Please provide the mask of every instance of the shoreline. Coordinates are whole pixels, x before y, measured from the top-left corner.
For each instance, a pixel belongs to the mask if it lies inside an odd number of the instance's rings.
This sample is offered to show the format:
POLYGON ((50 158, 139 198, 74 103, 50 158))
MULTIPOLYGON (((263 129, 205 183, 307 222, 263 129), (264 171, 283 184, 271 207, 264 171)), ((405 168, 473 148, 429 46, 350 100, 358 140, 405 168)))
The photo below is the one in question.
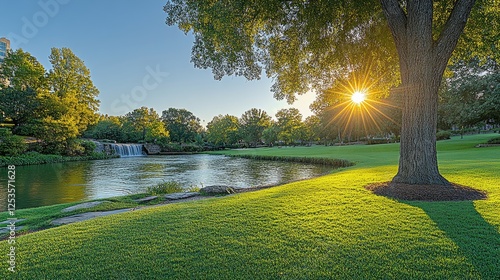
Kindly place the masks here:
MULTIPOLYGON (((149 202, 145 203, 139 202, 140 198, 146 197, 150 195, 149 193, 143 193, 131 195, 121 196, 105 199, 82 201, 71 203, 54 204, 54 205, 29 208, 19 209, 20 215, 15 215, 20 217, 16 217, 19 225, 15 225, 21 230, 15 233, 19 236, 58 227, 63 225, 81 222, 87 220, 119 213, 131 212, 170 204, 184 203, 209 199, 214 199, 227 197, 242 193, 253 192, 286 184, 291 183, 290 181, 282 184, 258 186, 246 188, 242 188, 226 187, 234 192, 214 194, 200 194, 192 197, 182 198, 173 200, 165 199, 164 196, 170 194, 161 194, 153 203, 149 202), (65 212, 64 209, 74 206, 99 201, 103 202, 97 205, 86 208, 82 208, 78 210, 65 212), (127 207, 106 207, 106 204, 120 203, 120 200, 126 200, 135 201, 136 205, 130 205, 127 207), (45 216, 32 218, 33 217, 25 216, 23 212, 36 213, 38 208, 40 213, 48 212, 45 216), (62 224, 53 224, 52 222, 59 219, 70 218, 77 217, 74 221, 62 224), (94 214, 101 213, 90 218, 77 219, 87 214, 94 214), (30 218, 34 220, 43 219, 42 226, 40 221, 30 221, 30 218), (46 208, 56 208, 50 211, 46 208), (102 204, 105 204, 105 206, 98 207, 102 204), (67 215, 61 213, 68 213, 67 215)), ((8 232, 0 232, 0 242, 9 238, 8 232)), ((0 215, 7 215, 9 211, 2 211, 0 215)))

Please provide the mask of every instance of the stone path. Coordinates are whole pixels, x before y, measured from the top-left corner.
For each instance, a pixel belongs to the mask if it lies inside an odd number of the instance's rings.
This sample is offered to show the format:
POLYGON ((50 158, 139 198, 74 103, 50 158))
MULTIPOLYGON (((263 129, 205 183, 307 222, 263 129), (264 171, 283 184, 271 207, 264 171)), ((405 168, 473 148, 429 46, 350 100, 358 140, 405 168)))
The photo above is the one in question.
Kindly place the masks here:
MULTIPOLYGON (((0 222, 0 225, 6 224, 6 225, 10 224, 12 220, 8 220, 0 222)), ((27 219, 15 219, 16 224, 17 223, 25 220, 27 219)))
POLYGON ((133 209, 131 208, 127 208, 129 209, 121 209, 108 211, 90 212, 83 213, 70 216, 57 219, 54 220, 50 223, 53 225, 62 225, 71 223, 78 222, 98 217, 100 217, 130 211, 133 209))
POLYGON ((157 196, 150 196, 142 198, 133 200, 138 203, 143 203, 151 201, 156 199, 157 198, 159 197, 157 196))
MULTIPOLYGON (((0 234, 10 233, 9 232, 11 231, 10 228, 6 227, 2 228, 0 228, 0 234)), ((16 226, 15 229, 16 232, 23 229, 26 226, 16 226)))
POLYGON ((173 193, 165 195, 165 199, 171 200, 175 200, 184 199, 192 197, 198 196, 201 194, 198 192, 180 192, 178 193, 173 193))
POLYGON ((87 208, 91 208, 106 202, 110 202, 108 201, 95 201, 93 202, 88 202, 79 204, 69 207, 62 209, 62 212, 70 212, 75 210, 87 208))
MULTIPOLYGON (((16 223, 26 220, 24 219, 14 219, 12 220, 8 220, 0 222, 0 235, 7 233, 9 233, 11 230, 10 225, 13 220, 15 224, 16 223)), ((17 231, 21 230, 26 226, 15 226, 15 231, 17 231)))

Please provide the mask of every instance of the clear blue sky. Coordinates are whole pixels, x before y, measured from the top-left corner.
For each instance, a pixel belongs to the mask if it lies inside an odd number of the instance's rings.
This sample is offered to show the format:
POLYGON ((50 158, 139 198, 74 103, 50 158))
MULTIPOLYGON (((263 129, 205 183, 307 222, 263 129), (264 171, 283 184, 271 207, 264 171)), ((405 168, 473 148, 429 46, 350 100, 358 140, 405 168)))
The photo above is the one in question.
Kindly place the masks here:
MULTIPOLYGON (((124 1, 112 0, 20 0, 12 1, 0 0, 0 37, 6 37, 11 40, 11 49, 21 48, 36 57, 49 70, 50 66, 48 59, 52 47, 68 47, 85 62, 86 66, 90 69, 93 82, 100 91, 99 99, 101 100, 100 113, 112 115, 122 115, 142 106, 153 107, 161 116, 161 111, 171 107, 184 108, 192 112, 206 123, 219 114, 229 114, 240 117, 243 112, 254 107, 265 110, 272 116, 280 109, 290 107, 285 101, 276 101, 270 91, 271 81, 265 77, 257 81, 248 81, 242 77, 224 77, 221 82, 214 80, 210 69, 196 69, 190 61, 190 57, 193 37, 165 24, 166 15, 162 9, 167 0, 134 0, 124 1)), ((314 99, 314 94, 308 94, 292 105, 300 110, 304 116, 311 115, 308 106, 314 99)))

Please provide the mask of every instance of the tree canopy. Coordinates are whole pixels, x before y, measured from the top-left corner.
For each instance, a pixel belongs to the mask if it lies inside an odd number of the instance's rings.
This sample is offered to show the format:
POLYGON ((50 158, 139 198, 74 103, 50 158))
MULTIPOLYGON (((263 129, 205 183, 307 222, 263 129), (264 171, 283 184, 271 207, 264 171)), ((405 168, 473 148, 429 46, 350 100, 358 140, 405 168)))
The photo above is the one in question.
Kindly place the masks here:
POLYGON ((169 132, 165 128, 165 127, 158 114, 153 108, 142 107, 132 111, 128 113, 124 116, 123 127, 125 131, 129 136, 126 142, 134 142, 143 141, 152 142, 158 139, 162 138, 166 138, 169 136, 169 132))
POLYGON ((97 113, 100 103, 97 97, 100 91, 94 86, 90 76, 90 72, 82 60, 75 55, 69 48, 52 48, 49 58, 53 68, 49 71, 48 76, 50 91, 64 101, 72 118, 76 121, 79 133, 83 132, 89 124, 93 124, 97 122, 98 117, 97 113))
POLYGON ((202 128, 200 123, 200 119, 191 112, 185 109, 168 108, 168 110, 164 110, 162 113, 161 119, 164 123, 166 128, 170 134, 170 139, 174 142, 182 142, 186 143, 189 142, 193 142, 196 140, 196 136, 201 132, 202 128))
POLYGON ((239 131, 240 125, 237 117, 229 115, 218 115, 213 118, 207 125, 207 140, 213 144, 223 146, 236 144, 239 140, 239 131))
MULTIPOLYGON (((163 7, 167 15, 166 24, 176 25, 186 33, 192 32, 195 38, 191 60, 195 66, 203 69, 211 68, 215 78, 220 79, 226 75, 239 75, 251 79, 259 79, 264 69, 267 76, 274 78, 273 92, 278 99, 286 98, 290 101, 295 100, 295 94, 304 93, 311 89, 326 89, 336 80, 369 61, 374 64, 371 70, 378 74, 384 74, 384 78, 393 85, 398 84, 398 57, 395 45, 383 10, 398 12, 389 18, 402 17, 398 20, 406 21, 412 17, 408 15, 408 4, 416 1, 290 1, 268 0, 254 1, 232 0, 223 1, 181 0, 171 0, 163 7)), ((456 50, 456 59, 466 55, 479 54, 483 57, 498 57, 500 47, 498 31, 500 9, 494 0, 477 1, 470 20, 456 50)), ((455 23, 447 21, 456 1, 432 1, 433 9, 429 15, 433 17, 431 35, 437 39, 444 29, 455 23)), ((475 1, 457 1, 457 7, 463 6, 466 2, 472 5, 475 1)))
POLYGON ((7 58, 2 63, 0 70, 0 79, 8 81, 7 86, 0 83, 0 87, 10 87, 16 90, 26 90, 28 87, 34 90, 38 90, 46 86, 46 69, 39 63, 37 59, 27 52, 25 52, 21 49, 17 49, 17 50, 9 52, 7 58))
POLYGON ((240 126, 241 134, 246 142, 254 146, 262 141, 262 135, 263 131, 271 125, 271 118, 264 110, 253 108, 243 113, 240 119, 240 126))
POLYGON ((305 136, 305 128, 302 121, 302 116, 298 109, 294 108, 287 109, 283 109, 279 110, 276 114, 276 118, 277 120, 276 125, 278 128, 278 139, 283 141, 287 144, 289 144, 299 140, 304 140, 305 136))

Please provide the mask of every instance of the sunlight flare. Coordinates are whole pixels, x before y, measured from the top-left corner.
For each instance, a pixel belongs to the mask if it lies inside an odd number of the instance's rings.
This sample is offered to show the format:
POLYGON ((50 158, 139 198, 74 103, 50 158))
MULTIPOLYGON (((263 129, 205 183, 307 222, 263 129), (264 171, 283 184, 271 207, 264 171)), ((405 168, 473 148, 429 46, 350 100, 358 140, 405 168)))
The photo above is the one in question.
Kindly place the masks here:
POLYGON ((379 136, 387 137, 387 133, 382 132, 385 130, 397 130, 400 125, 395 119, 400 109, 394 99, 389 98, 389 88, 384 87, 383 74, 375 75, 371 68, 371 63, 363 68, 348 74, 343 78, 336 80, 332 87, 324 92, 330 100, 324 99, 331 104, 325 111, 329 116, 328 125, 337 126, 338 139, 354 139, 356 140, 379 136))
POLYGON ((363 102, 366 98, 366 96, 364 92, 360 91, 356 91, 352 94, 351 98, 352 102, 356 103, 354 104, 359 104, 363 102))

